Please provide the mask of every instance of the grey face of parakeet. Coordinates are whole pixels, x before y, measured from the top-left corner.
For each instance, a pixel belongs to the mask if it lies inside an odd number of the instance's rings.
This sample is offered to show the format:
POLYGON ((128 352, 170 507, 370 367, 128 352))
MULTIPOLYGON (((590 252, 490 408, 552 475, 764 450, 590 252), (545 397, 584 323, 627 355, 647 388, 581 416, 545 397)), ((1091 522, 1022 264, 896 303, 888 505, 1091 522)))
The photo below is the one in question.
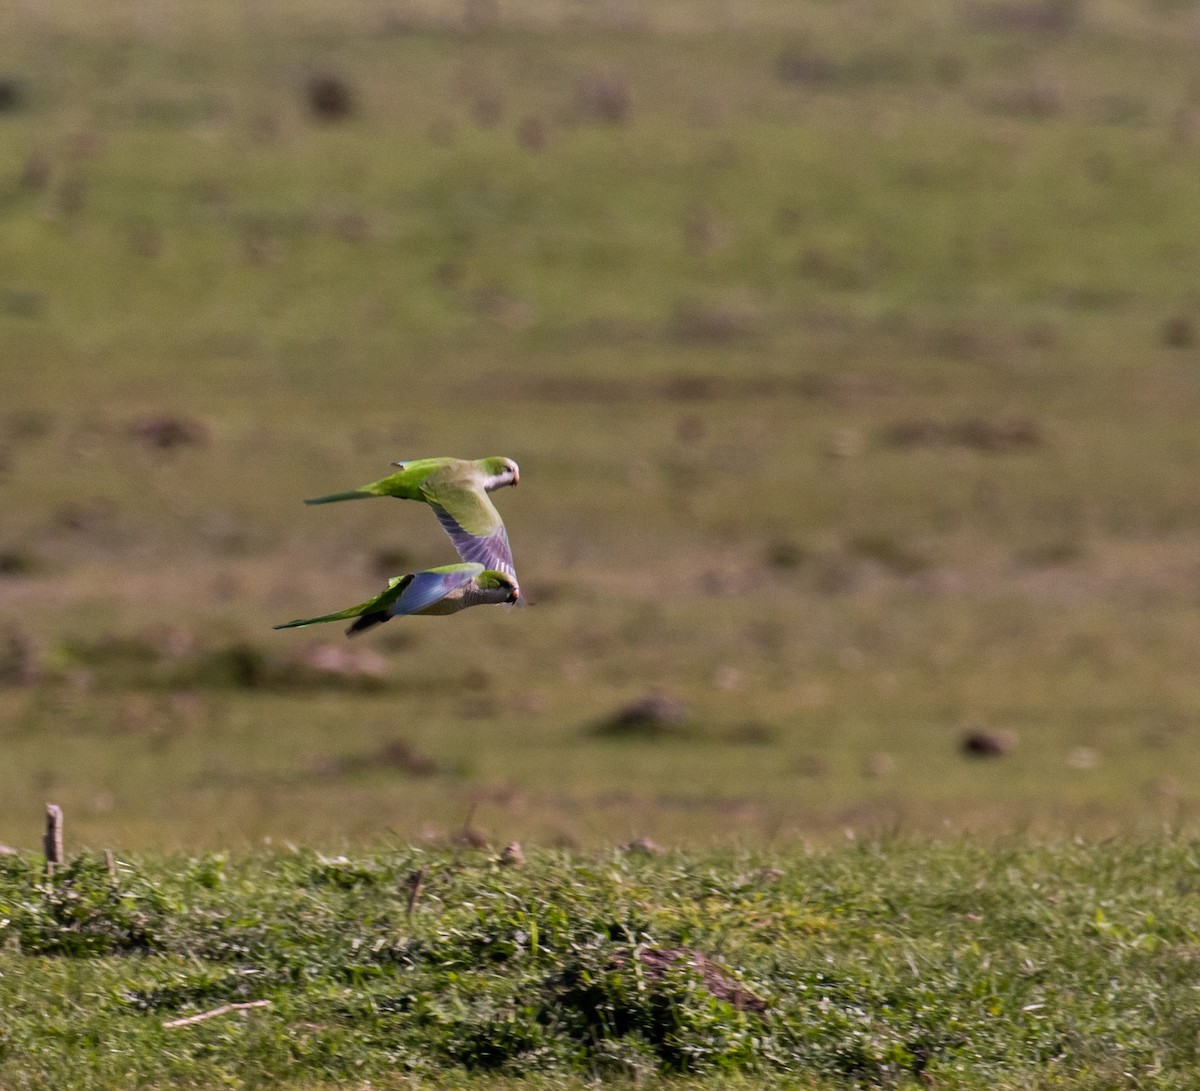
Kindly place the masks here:
POLYGON ((520 475, 517 463, 511 459, 500 457, 494 457, 481 460, 481 465, 485 474, 484 487, 486 491, 490 492, 505 486, 518 484, 520 475))
POLYGON ((480 575, 475 581, 480 602, 514 604, 520 599, 520 592, 519 587, 515 580, 503 573, 492 570, 480 575))

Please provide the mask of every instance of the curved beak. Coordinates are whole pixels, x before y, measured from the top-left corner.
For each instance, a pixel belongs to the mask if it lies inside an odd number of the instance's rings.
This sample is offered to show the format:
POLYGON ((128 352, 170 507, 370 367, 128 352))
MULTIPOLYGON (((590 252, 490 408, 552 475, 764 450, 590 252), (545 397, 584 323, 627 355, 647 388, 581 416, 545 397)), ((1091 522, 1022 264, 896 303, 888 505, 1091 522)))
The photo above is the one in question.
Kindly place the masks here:
POLYGON ((520 598, 520 592, 518 588, 514 588, 511 594, 507 600, 508 603, 515 604, 519 602, 520 598))

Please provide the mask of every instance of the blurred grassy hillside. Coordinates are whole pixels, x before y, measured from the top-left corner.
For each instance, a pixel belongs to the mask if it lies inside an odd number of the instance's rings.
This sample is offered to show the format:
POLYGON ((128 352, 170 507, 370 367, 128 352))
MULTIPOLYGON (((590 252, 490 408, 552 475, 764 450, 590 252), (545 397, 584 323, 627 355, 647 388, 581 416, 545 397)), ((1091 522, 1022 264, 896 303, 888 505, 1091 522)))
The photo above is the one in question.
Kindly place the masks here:
POLYGON ((1200 753, 1200 39, 1193 4, 1157 0, 932 0, 914 4, 595 0, 189 4, 62 1, 0 10, 0 764, 0 841, 33 844, 43 801, 61 802, 78 840, 151 846, 454 835, 465 824, 491 837, 588 844, 645 835, 669 842, 818 837, 847 828, 1084 829, 1195 822, 1200 753), (430 513, 389 500, 305 510, 299 499, 375 479, 394 458, 505 453, 522 463, 522 487, 498 494, 531 608, 400 623, 352 645, 334 628, 273 634, 270 624, 362 601, 391 574, 454 559, 430 513), (611 738, 593 732, 649 694, 663 700, 611 738))

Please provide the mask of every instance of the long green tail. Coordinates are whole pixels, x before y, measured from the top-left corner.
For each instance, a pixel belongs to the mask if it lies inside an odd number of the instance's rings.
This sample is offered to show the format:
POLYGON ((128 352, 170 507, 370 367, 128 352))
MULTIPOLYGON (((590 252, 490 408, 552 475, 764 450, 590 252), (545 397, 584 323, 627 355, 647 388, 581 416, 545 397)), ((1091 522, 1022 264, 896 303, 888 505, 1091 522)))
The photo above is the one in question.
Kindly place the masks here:
POLYGON ((353 635, 365 629, 389 619, 389 608, 403 592, 414 577, 410 575, 391 577, 386 591, 365 602, 338 612, 307 619, 299 619, 272 627, 276 630, 355 618, 357 621, 347 629, 347 635, 353 635))
POLYGON ((308 619, 300 619, 274 626, 275 630, 293 627, 300 627, 320 623, 345 620, 359 617, 367 607, 374 603, 367 603, 338 612, 308 619))
POLYGON ((360 490, 352 490, 309 499, 305 499, 304 503, 308 505, 315 505, 361 498, 368 498, 378 494, 360 490))

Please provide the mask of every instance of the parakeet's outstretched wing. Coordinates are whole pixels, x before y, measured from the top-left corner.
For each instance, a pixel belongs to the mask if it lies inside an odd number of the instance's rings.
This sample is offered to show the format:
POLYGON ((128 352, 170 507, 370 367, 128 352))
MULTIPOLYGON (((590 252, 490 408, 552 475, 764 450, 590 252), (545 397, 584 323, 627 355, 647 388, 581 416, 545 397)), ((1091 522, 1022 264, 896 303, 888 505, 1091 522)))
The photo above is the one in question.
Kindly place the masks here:
POLYGON ((417 613, 439 602, 453 592, 469 583, 486 569, 483 564, 464 563, 444 566, 416 573, 408 582, 389 612, 393 616, 403 616, 417 613))
POLYGON ((515 579, 515 571, 509 540, 502 519, 479 480, 470 476, 434 474, 422 484, 422 491, 438 519, 464 561, 480 563, 487 569, 498 570, 515 579))
POLYGON ((382 613, 386 614, 389 609, 407 588, 413 577, 406 576, 390 579, 388 589, 364 603, 334 613, 306 619, 300 619, 274 626, 275 630, 293 627, 300 627, 320 623, 344 620, 359 617, 365 614, 382 613))
POLYGON ((485 568, 499 571, 515 579, 516 574, 508 537, 502 522, 490 535, 478 536, 467 531, 447 509, 435 504, 430 504, 437 518, 450 537, 458 553, 464 560, 476 562, 485 568))

